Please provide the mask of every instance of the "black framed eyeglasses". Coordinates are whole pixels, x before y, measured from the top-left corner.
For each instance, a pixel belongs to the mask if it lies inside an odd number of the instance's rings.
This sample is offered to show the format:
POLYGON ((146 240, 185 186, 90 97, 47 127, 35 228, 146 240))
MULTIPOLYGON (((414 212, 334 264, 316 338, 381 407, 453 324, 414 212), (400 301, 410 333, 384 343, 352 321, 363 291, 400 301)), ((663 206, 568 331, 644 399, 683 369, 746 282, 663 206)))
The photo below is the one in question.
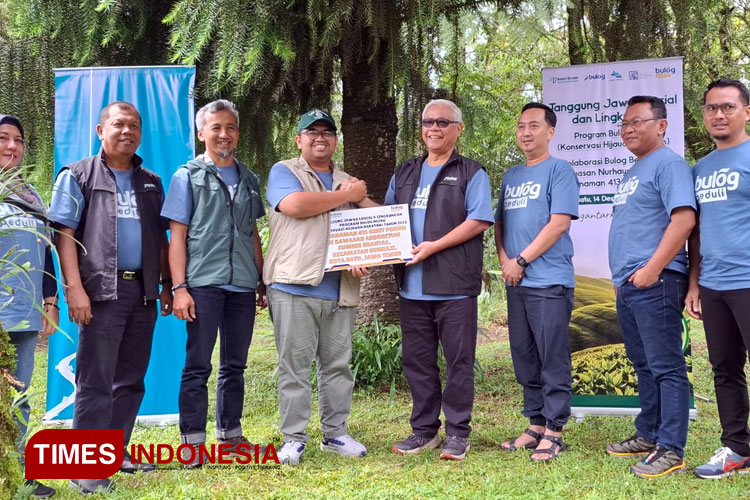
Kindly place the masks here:
POLYGON ((313 140, 315 140, 322 136, 325 139, 331 139, 336 137, 337 133, 332 130, 325 130, 321 132, 313 129, 306 129, 300 133, 306 135, 313 140))
POLYGON ((706 115, 711 116, 715 115, 720 108, 722 113, 728 116, 734 114, 737 110, 739 106, 735 103, 731 102, 719 104, 707 104, 702 106, 703 113, 706 115))
POLYGON ((424 119, 420 121, 423 128, 428 128, 432 127, 435 123, 440 129, 447 128, 451 124, 457 124, 461 122, 459 121, 443 119, 424 119))

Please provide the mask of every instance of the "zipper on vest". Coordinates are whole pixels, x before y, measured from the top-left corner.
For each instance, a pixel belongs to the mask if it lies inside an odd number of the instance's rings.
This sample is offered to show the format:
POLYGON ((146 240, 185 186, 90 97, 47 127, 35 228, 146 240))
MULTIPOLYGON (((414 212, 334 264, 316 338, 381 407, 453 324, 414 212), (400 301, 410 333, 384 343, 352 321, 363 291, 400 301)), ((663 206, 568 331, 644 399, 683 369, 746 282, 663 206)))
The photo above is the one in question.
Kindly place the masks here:
MULTIPOLYGON (((219 183, 227 198, 227 206, 229 207, 230 225, 229 262, 230 270, 230 275, 228 285, 231 285, 233 278, 233 258, 234 236, 235 225, 234 216, 234 202, 225 183, 219 175, 217 170, 216 176, 219 183)), ((238 187, 237 191, 239 191, 239 186, 242 181, 241 177, 238 181, 238 187)), ((238 166, 238 175, 240 174, 238 166)))

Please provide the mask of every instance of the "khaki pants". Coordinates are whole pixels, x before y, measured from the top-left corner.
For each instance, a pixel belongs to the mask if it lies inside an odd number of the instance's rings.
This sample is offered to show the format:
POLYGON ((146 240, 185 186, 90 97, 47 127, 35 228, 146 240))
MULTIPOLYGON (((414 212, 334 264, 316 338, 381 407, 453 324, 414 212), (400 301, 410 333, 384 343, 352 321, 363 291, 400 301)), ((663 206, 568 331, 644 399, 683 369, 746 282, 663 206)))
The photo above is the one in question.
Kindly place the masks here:
POLYGON ((347 433, 346 422, 350 414, 353 385, 353 378, 350 367, 351 353, 351 335, 356 316, 356 307, 339 307, 337 301, 294 295, 269 287, 269 307, 273 324, 278 355, 280 428, 285 442, 292 441, 308 442, 309 436, 305 431, 311 415, 311 397, 310 374, 312 362, 316 360, 318 380, 318 395, 321 429, 325 438, 337 438, 347 433))

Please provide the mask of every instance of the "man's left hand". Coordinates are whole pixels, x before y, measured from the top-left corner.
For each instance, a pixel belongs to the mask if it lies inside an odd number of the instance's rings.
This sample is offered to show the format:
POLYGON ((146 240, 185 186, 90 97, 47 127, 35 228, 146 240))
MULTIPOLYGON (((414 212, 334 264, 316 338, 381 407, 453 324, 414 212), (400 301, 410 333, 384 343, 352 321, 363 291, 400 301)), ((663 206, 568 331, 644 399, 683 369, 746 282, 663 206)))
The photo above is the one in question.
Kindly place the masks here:
POLYGON ((517 263, 516 259, 508 258, 502 265, 502 273, 503 279, 507 282, 512 286, 518 286, 523 277, 523 272, 524 268, 517 263))
POLYGON ((409 266, 425 260, 438 251, 436 242, 432 241, 423 241, 421 244, 414 246, 411 252, 414 258, 409 262, 405 266, 409 266))
POLYGON ((266 308, 268 304, 267 295, 267 287, 264 282, 260 281, 256 290, 257 294, 256 305, 262 309, 266 308))
POLYGON ((630 282, 637 288, 643 288, 651 286, 657 282, 659 278, 660 272, 656 272, 647 265, 640 268, 633 273, 628 280, 630 282))
POLYGON ((167 316, 172 314, 173 300, 173 296, 170 287, 167 285, 163 285, 160 294, 160 304, 161 316, 167 316))

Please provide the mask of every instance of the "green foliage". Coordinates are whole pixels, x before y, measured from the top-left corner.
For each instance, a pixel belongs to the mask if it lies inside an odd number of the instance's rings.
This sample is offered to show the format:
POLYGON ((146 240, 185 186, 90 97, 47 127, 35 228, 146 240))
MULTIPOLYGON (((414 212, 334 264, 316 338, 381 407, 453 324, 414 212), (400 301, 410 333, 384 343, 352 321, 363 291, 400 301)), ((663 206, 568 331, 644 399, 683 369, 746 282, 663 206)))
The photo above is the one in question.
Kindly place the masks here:
POLYGON ((355 380, 355 386, 362 387, 378 388, 388 384, 392 392, 404 379, 401 363, 402 359, 401 332, 399 325, 389 324, 381 324, 376 315, 371 323, 356 328, 352 335, 352 370, 355 380))
POLYGON ((8 333, 0 327, 0 498, 11 498, 22 482, 21 470, 17 461, 16 441, 18 436, 18 428, 13 419, 14 410, 12 406, 13 392, 9 377, 10 372, 15 368, 15 348, 11 345, 8 333))
POLYGON ((637 391, 637 380, 634 369, 625 352, 624 345, 620 343, 585 349, 572 354, 573 393, 587 395, 635 395, 637 391))

